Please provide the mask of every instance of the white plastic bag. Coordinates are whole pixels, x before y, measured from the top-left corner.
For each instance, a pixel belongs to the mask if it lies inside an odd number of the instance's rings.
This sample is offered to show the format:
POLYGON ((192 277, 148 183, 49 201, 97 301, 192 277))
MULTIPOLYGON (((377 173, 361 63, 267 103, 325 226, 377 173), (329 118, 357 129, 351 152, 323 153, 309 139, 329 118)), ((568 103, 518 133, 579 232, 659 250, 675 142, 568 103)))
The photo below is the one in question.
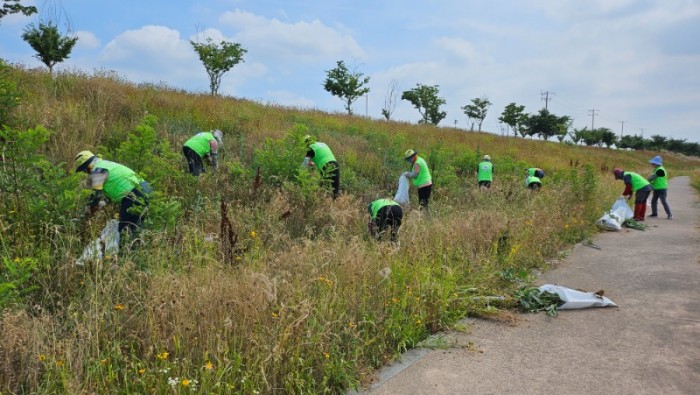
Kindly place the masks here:
POLYGON ((612 207, 611 212, 616 214, 617 216, 622 218, 622 221, 632 218, 634 214, 632 209, 629 206, 624 198, 620 197, 615 201, 612 207))
POLYGON ((103 230, 101 231, 100 236, 87 245, 80 258, 76 261, 76 265, 83 265, 87 262, 94 261, 99 261, 103 259, 107 256, 112 256, 117 254, 119 250, 120 235, 118 229, 118 220, 109 220, 103 230))
POLYGON ((393 200, 402 205, 409 204, 409 183, 407 177, 402 174, 399 179, 398 189, 393 200))
POLYGON ((621 224, 618 219, 618 217, 614 217, 612 214, 606 213, 594 223, 597 225, 597 226, 605 230, 612 231, 619 231, 622 229, 621 224))
POLYGON ((540 292, 548 292, 558 294, 561 299, 565 302, 563 305, 557 307, 558 310, 575 309, 579 309, 591 307, 598 307, 617 306, 616 304, 606 297, 597 294, 592 292, 586 292, 572 289, 558 285, 546 284, 539 287, 540 292))

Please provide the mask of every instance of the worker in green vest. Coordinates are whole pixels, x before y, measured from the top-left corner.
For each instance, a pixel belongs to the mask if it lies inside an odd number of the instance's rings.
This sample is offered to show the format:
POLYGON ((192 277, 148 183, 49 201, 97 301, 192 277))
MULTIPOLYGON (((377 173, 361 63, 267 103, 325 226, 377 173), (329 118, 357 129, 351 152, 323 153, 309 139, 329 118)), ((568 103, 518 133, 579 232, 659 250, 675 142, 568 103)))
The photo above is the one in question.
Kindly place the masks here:
POLYGON ((493 180, 494 167, 489 155, 484 155, 482 162, 478 164, 477 173, 477 178, 478 186, 482 189, 489 189, 493 180))
POLYGON ((402 222, 403 212, 401 207, 398 203, 391 199, 377 199, 368 204, 368 210, 370 217, 368 228, 371 236, 378 240, 390 227, 391 241, 393 242, 397 241, 397 234, 402 222))
POLYGON ((106 205, 105 198, 114 203, 120 204, 119 221, 118 229, 120 233, 124 230, 132 231, 138 227, 142 222, 145 207, 148 205, 149 196, 152 192, 151 186, 132 170, 125 166, 117 163, 101 159, 89 151, 80 151, 76 157, 76 171, 89 174, 89 185, 94 191, 88 201, 88 216, 92 216, 97 209, 106 205))
POLYGON ((222 144, 223 134, 220 130, 216 130, 208 132, 200 132, 186 141, 183 146, 183 153, 188 163, 189 171, 192 175, 198 176, 205 171, 203 162, 203 158, 206 158, 215 170, 218 166, 218 152, 219 148, 222 144))
POLYGON ((411 171, 402 173, 402 176, 412 179, 412 183, 416 187, 418 192, 419 206, 422 209, 427 209, 431 195, 433 182, 427 163, 423 158, 419 156, 417 151, 410 149, 404 153, 404 160, 411 164, 411 171))
POLYGON ((667 219, 671 220, 673 216, 672 215, 671 210, 667 202, 668 176, 666 169, 662 166, 662 159, 660 156, 656 156, 648 162, 654 166, 654 171, 651 176, 647 180, 650 182, 653 189, 652 193, 651 208, 652 214, 648 217, 657 217, 658 215, 657 210, 659 198, 667 215, 667 219))
POLYGON ((324 182, 332 187, 333 200, 337 198, 339 194, 340 182, 340 170, 339 165, 336 159, 328 145, 322 142, 317 142, 313 136, 305 135, 304 141, 308 148, 306 155, 302 164, 303 167, 315 167, 320 173, 324 182))
POLYGON ((525 185, 531 190, 538 190, 542 187, 542 183, 541 179, 546 175, 542 169, 534 167, 525 169, 526 178, 525 176, 525 185))
POLYGON ((633 219, 637 221, 644 221, 646 209, 646 201, 652 189, 651 185, 647 179, 635 172, 627 172, 615 167, 613 171, 615 178, 623 181, 625 185, 625 189, 621 195, 630 200, 634 191, 635 203, 633 219))

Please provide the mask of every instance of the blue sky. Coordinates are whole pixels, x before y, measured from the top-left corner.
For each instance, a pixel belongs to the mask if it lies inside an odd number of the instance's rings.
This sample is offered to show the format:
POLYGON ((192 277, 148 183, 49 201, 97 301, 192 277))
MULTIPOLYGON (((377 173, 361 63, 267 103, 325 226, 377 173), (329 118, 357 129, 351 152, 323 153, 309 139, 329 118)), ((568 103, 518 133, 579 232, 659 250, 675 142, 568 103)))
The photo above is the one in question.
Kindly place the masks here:
POLYGON ((130 81, 159 83, 196 92, 209 92, 209 78, 188 41, 208 38, 237 42, 248 50, 243 62, 223 76, 220 93, 269 103, 343 113, 343 102, 322 89, 325 72, 341 61, 370 77, 370 95, 355 102, 354 113, 380 119, 390 84, 396 84, 399 99, 392 118, 416 123, 420 116, 408 101, 400 101, 400 92, 414 88, 416 84, 439 85, 447 116, 440 125, 466 127, 470 124, 460 107, 477 97, 487 97, 492 103, 482 129, 499 134, 503 133, 497 118, 509 102, 525 105, 527 113, 534 113, 544 106, 541 92, 550 91, 549 111, 573 117, 575 128, 591 127, 590 109, 596 109, 594 127, 607 127, 619 134, 624 125, 624 134, 660 135, 700 142, 700 0, 433 0, 317 1, 213 0, 205 1, 119 0, 25 0, 22 4, 35 4, 41 13, 30 17, 11 15, 0 20, 0 57, 10 62, 40 68, 31 48, 20 37, 26 24, 53 19, 62 30, 80 37, 71 57, 56 69, 112 70, 130 81))

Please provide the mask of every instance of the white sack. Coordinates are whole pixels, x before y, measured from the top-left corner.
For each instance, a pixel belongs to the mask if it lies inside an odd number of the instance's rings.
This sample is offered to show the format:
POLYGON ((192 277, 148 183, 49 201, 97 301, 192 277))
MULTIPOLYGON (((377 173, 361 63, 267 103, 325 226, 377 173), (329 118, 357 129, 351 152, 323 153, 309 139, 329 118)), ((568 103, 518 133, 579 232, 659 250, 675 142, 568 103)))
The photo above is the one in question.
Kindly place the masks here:
POLYGON ((611 212, 616 214, 622 218, 622 222, 627 219, 633 218, 634 213, 624 198, 620 197, 615 201, 612 207, 611 212))
POLYGON ((595 223, 597 226, 605 230, 612 231, 620 231, 622 228, 618 218, 611 216, 612 215, 607 213, 598 219, 595 223))
POLYGON ((98 261, 103 259, 107 256, 112 256, 117 254, 119 250, 119 246, 120 236, 118 230, 118 220, 109 220, 104 228, 98 237, 86 246, 80 258, 76 261, 76 265, 83 265, 87 262, 94 261, 98 261))
POLYGON ((575 290, 558 285, 546 284, 539 287, 540 292, 545 291, 558 294, 561 299, 565 302, 563 305, 557 307, 558 310, 575 309, 579 309, 591 307, 598 307, 617 306, 616 304, 606 297, 597 295, 592 292, 587 292, 575 290))
POLYGON ((398 189, 393 200, 402 205, 409 204, 409 185, 408 178, 402 174, 399 179, 398 189))

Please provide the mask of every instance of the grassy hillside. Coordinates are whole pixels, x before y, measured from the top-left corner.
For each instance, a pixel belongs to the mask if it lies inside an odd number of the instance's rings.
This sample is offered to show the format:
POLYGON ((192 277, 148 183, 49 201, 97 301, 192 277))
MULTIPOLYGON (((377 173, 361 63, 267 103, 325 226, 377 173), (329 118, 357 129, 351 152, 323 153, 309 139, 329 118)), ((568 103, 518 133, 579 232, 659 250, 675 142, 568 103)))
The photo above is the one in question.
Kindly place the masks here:
MULTIPOLYGON (((17 86, 19 99, 2 134, 0 241, 3 262, 0 268, 0 391, 12 393, 340 393, 367 380, 373 371, 399 353, 467 315, 490 317, 515 306, 513 299, 487 304, 478 296, 508 295, 532 278, 531 269, 545 270, 567 247, 592 235, 594 222, 624 188, 609 172, 617 166, 647 174, 647 160, 657 152, 623 152, 520 139, 267 105, 244 100, 190 94, 159 86, 135 86, 107 73, 60 75, 54 79, 40 71, 12 69, 7 78, 17 86), (84 175, 72 172, 75 153, 87 149, 137 170, 156 190, 140 242, 129 245, 117 256, 83 267, 74 262, 117 209, 112 205, 91 221, 84 220, 84 175), (368 238, 366 205, 374 198, 393 195, 399 174, 407 169, 401 154, 410 147, 424 155, 433 172, 435 184, 430 214, 415 210, 417 197, 406 211, 397 246, 368 238), (334 202, 318 185, 318 175, 299 168, 305 150, 301 138, 309 132, 330 145, 340 163, 342 196, 334 202), (226 133, 218 171, 195 179, 186 173, 180 145, 196 131, 216 128, 226 133), (475 188, 474 168, 484 153, 492 156, 497 176, 492 190, 484 194, 475 188), (542 192, 530 193, 522 186, 525 166, 539 166, 547 172, 542 192)), ((667 169, 676 174, 698 168, 698 160, 664 155, 667 169)))

